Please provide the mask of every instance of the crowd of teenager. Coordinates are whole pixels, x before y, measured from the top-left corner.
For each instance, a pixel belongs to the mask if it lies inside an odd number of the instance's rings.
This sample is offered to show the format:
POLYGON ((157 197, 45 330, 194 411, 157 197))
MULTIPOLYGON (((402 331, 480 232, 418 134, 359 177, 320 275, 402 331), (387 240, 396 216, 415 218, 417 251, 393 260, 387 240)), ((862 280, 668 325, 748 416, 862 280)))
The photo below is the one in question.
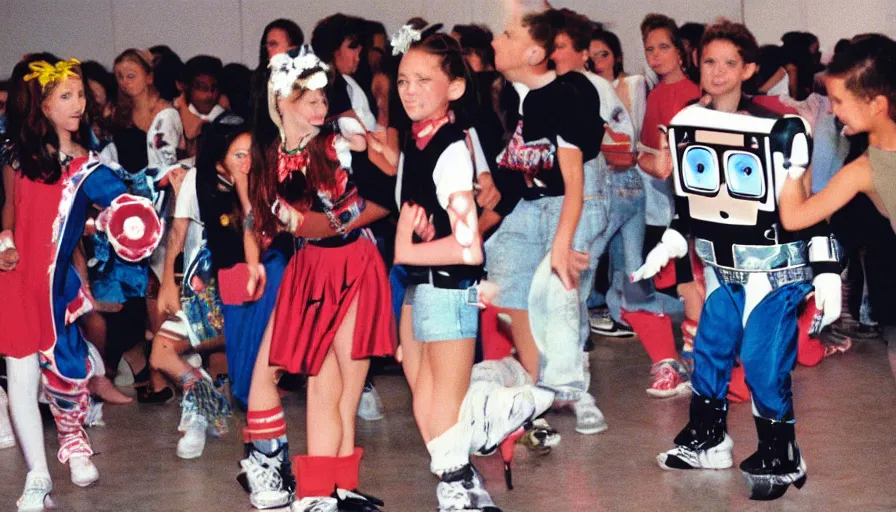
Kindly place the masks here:
MULTIPOLYGON (((315 23, 309 39, 294 21, 279 18, 264 27, 256 69, 203 54, 184 60, 168 46, 124 50, 110 65, 42 52, 26 55, 0 85, 0 161, 4 174, 0 241, 0 354, 4 355, 7 393, 0 388, 0 446, 21 446, 28 470, 18 511, 43 510, 53 502, 39 404, 48 403, 58 429, 58 456, 76 485, 89 486, 99 478, 86 428, 103 424, 103 404, 125 405, 134 400, 115 386, 130 372, 138 403, 166 404, 180 398, 178 457, 200 458, 208 438, 223 436, 238 421, 246 448, 237 478, 255 509, 290 508, 295 511, 377 511, 383 502, 358 490, 363 448, 355 445, 356 422, 384 418, 373 376, 387 358, 399 362, 412 394, 414 419, 431 458, 439 510, 498 510, 469 456, 500 451, 508 465, 515 442, 540 450, 561 442, 544 413, 571 407, 579 434, 598 434, 609 427, 590 389, 591 335, 638 338, 651 362, 647 394, 658 399, 691 396, 690 422, 657 461, 663 469, 726 468, 733 464, 725 416, 728 405, 753 399, 760 448, 741 464, 757 499, 772 499, 805 482, 805 466, 795 442, 790 376, 794 361, 811 367, 862 339, 883 338, 896 376, 896 316, 891 292, 896 275, 888 261, 896 242, 896 44, 884 35, 864 34, 839 42, 825 65, 816 35, 791 31, 776 45, 760 46, 745 25, 722 19, 705 26, 650 13, 640 27, 645 68, 627 71, 618 35, 573 10, 515 11, 499 35, 477 24, 448 26, 413 17, 394 35, 377 22, 337 13, 315 23), (770 120, 801 116, 812 135, 804 165, 789 156, 777 199, 781 234, 824 226, 838 241, 836 268, 813 266, 817 326, 802 322, 785 341, 794 358, 779 360, 773 399, 747 335, 723 350, 713 337, 720 306, 710 299, 724 276, 700 251, 700 234, 682 239, 681 184, 672 176, 686 163, 666 132, 676 115, 695 109, 770 120), (291 457, 281 395, 297 388, 306 392, 306 454, 291 457), (701 375, 718 363, 712 384, 701 375)), ((795 303, 813 290, 806 283, 795 303)))

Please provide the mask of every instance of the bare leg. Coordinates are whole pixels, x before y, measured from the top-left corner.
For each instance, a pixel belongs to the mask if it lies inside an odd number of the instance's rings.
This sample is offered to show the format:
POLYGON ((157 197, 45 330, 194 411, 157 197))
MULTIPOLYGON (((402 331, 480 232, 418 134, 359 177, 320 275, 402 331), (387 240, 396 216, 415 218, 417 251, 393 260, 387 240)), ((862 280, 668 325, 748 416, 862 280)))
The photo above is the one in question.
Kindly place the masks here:
POLYGON ((432 378, 431 410, 429 416, 429 433, 433 437, 439 436, 458 422, 460 408, 470 384, 470 378, 475 352, 475 340, 471 339, 428 343, 424 345, 424 357, 428 359, 432 378))
POLYGON ((677 290, 684 302, 685 313, 685 317, 695 322, 699 323, 700 316, 705 300, 705 290, 703 286, 696 281, 678 285, 677 290))
POLYGON ((413 412, 418 428, 425 443, 429 443, 435 436, 432 432, 430 427, 431 421, 431 412, 433 407, 434 401, 433 375, 429 359, 424 348, 424 344, 417 342, 420 346, 420 363, 417 372, 416 384, 413 388, 413 412))
POLYGON ((271 366, 269 362, 273 326, 275 314, 272 314, 265 331, 255 364, 249 392, 248 403, 249 410, 262 411, 273 409, 281 406, 281 401, 276 385, 279 368, 271 366))
POLYGON ((338 403, 342 426, 342 439, 338 453, 338 457, 345 457, 353 454, 355 446, 355 436, 356 414, 365 383, 370 364, 369 359, 352 359, 357 310, 357 298, 349 308, 348 312, 338 330, 333 343, 333 349, 336 355, 342 378, 342 394, 338 403))
POLYGON ((342 386, 342 376, 334 349, 332 345, 317 376, 309 376, 307 386, 306 422, 307 426, 307 452, 309 456, 323 456, 334 457, 338 455, 343 438, 342 425, 339 408, 339 401, 343 391, 342 386))
POLYGON ((414 339, 412 317, 413 311, 411 306, 403 306, 401 312, 401 317, 399 325, 399 336, 402 353, 402 366, 412 394, 414 394, 421 362, 422 353, 422 345, 414 339))
POLYGON ((190 350, 191 346, 188 342, 181 340, 176 340, 157 334, 153 341, 153 346, 149 362, 152 368, 163 372, 176 381, 194 369, 180 356, 180 355, 190 350))
POLYGON ((535 382, 538 382, 540 370, 540 353, 533 337, 530 326, 528 313, 526 310, 506 309, 506 313, 510 316, 512 321, 511 328, 514 345, 517 351, 517 355, 520 362, 535 382))

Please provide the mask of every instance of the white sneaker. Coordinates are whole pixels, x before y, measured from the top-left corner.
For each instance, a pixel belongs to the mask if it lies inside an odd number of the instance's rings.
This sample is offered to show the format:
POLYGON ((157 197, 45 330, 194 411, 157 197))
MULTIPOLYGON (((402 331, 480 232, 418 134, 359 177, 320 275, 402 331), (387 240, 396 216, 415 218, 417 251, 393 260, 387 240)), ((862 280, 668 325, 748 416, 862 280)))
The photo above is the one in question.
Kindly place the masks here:
POLYGON ((337 499, 330 497, 307 497, 293 503, 290 508, 291 512, 338 512, 337 499))
POLYGON ((283 462, 277 457, 269 457, 253 449, 248 457, 240 461, 240 465, 245 475, 250 492, 250 504, 258 510, 286 507, 290 504, 291 493, 286 489, 284 479, 279 470, 283 462))
POLYGON ((15 436, 12 427, 8 411, 8 398, 3 388, 0 388, 0 449, 14 447, 16 444, 15 436))
POLYGON ((47 508, 51 508, 55 505, 49 495, 52 490, 52 481, 48 473, 38 472, 31 471, 27 474, 25 485, 22 495, 17 501, 17 508, 18 512, 42 512, 47 508))
POLYGON ((99 480, 99 474, 97 469, 88 456, 80 455, 71 457, 68 461, 72 483, 81 487, 87 487, 99 480))
POLYGON ((192 459, 200 457, 202 455, 206 441, 207 420, 199 415, 193 415, 188 421, 182 422, 181 430, 184 434, 177 443, 177 456, 183 459, 192 459))
POLYGON ((583 393, 582 397, 573 406, 576 416, 577 422, 575 430, 581 434, 596 434, 607 430, 608 426, 603 414, 596 405, 595 400, 590 394, 583 393))
POLYGON ((371 385, 365 385, 359 404, 357 414, 360 418, 366 421, 376 421, 384 418, 382 402, 375 388, 371 385))
POLYGON ((727 469, 733 466, 733 439, 726 433, 722 442, 715 446, 706 449, 696 450, 680 445, 670 450, 659 454, 656 459, 660 467, 665 470, 688 469, 727 469))

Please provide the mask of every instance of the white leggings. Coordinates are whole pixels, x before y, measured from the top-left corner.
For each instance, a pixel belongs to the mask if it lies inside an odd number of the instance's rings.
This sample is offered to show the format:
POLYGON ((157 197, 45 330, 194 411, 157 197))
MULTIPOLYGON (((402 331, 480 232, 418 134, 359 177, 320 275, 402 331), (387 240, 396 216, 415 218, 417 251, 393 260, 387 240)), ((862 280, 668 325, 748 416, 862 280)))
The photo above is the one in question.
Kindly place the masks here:
POLYGON ((45 451, 42 421, 38 406, 38 394, 40 382, 40 371, 37 353, 21 358, 6 357, 5 361, 7 366, 9 403, 10 415, 17 438, 23 452, 29 472, 33 471, 48 473, 48 465, 45 451))

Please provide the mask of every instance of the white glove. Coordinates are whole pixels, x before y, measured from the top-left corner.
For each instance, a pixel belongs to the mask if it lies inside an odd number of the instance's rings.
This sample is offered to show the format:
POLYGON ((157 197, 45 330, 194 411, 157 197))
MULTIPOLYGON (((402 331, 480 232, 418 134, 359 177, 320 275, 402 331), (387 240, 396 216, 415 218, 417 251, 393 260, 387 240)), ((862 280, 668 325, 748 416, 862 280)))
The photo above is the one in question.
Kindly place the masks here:
POLYGON ((840 317, 841 312, 842 298, 841 292, 842 281, 840 275, 833 273, 823 273, 816 276, 813 281, 815 292, 814 298, 816 306, 822 313, 822 327, 830 325, 840 317))
MULTIPOLYGON (((799 180, 808 168, 810 163, 810 158, 807 137, 802 134, 797 134, 793 141, 789 162, 790 165, 787 171, 789 179, 799 180)), ((784 155, 780 153, 774 153, 773 158, 776 165, 783 167, 784 161, 784 155)))
POLYGON ((688 251, 688 244, 685 238, 678 232, 670 228, 665 231, 659 244, 650 251, 645 259, 644 264, 631 275, 632 282, 649 279, 656 275, 671 259, 680 258, 686 255, 688 251))
POLYGON ((352 117, 341 117, 336 121, 341 134, 345 137, 349 137, 353 135, 365 135, 366 131, 361 123, 356 119, 352 117))

